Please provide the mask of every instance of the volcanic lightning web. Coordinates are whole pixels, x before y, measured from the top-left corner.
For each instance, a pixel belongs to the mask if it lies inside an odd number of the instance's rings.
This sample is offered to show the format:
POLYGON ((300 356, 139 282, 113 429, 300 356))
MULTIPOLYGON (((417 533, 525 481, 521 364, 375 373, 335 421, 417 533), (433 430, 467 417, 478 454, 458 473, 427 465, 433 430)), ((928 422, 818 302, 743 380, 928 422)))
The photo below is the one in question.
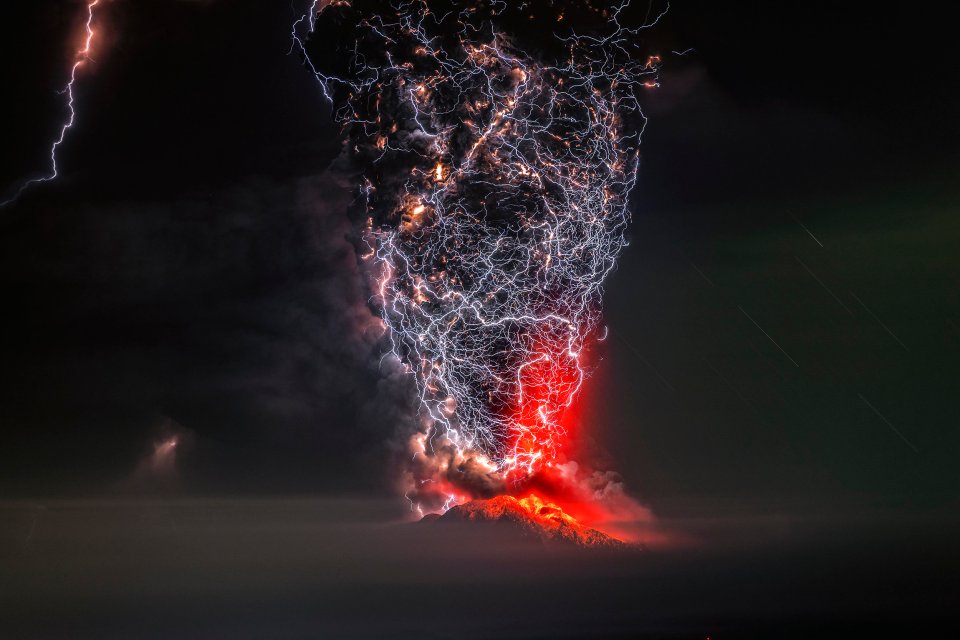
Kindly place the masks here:
POLYGON ((59 93, 64 96, 67 116, 60 126, 59 134, 52 142, 49 149, 49 165, 45 173, 39 176, 25 180, 15 187, 10 197, 0 203, 0 208, 7 206, 18 200, 23 193, 31 187, 43 183, 55 180, 59 175, 59 169, 57 155, 58 149, 64 142, 69 131, 73 127, 76 120, 75 97, 74 89, 79 75, 83 67, 91 61, 91 54, 96 32, 94 28, 95 13, 102 0, 90 0, 86 6, 86 16, 84 24, 84 34, 80 44, 74 55, 67 82, 59 93))
POLYGON ((640 92, 657 85, 659 58, 642 52, 639 33, 660 19, 656 14, 635 20, 628 0, 613 5, 597 0, 335 0, 316 4, 294 25, 293 36, 344 129, 347 153, 360 183, 356 208, 362 257, 370 274, 375 304, 387 329, 390 351, 415 378, 422 418, 421 428, 411 438, 408 496, 419 510, 442 510, 472 497, 496 495, 564 462, 571 435, 568 417, 586 377, 585 350, 591 340, 602 339, 601 300, 604 283, 626 243, 628 199, 636 180, 640 139, 645 122, 639 103, 640 92))

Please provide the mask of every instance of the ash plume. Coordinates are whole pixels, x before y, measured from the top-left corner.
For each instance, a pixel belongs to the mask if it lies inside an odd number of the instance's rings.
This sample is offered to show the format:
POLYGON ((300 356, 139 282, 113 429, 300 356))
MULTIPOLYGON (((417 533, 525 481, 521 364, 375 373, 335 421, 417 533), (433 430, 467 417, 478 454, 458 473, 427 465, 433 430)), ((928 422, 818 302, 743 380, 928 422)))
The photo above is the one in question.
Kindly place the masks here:
POLYGON ((635 183, 644 118, 639 105, 639 92, 656 85, 659 58, 645 54, 638 35, 659 17, 635 16, 628 0, 614 5, 588 0, 337 0, 316 4, 294 26, 293 37, 322 86, 344 131, 345 153, 358 183, 355 207, 358 251, 370 277, 372 302, 388 330, 389 352, 414 379, 421 418, 407 440, 406 493, 415 504, 432 510, 469 497, 500 494, 506 485, 562 463, 571 434, 563 418, 576 398, 586 375, 584 352, 589 341, 600 337, 602 285, 626 243, 629 195, 635 183), (302 25, 309 27, 309 37, 297 35, 302 25))

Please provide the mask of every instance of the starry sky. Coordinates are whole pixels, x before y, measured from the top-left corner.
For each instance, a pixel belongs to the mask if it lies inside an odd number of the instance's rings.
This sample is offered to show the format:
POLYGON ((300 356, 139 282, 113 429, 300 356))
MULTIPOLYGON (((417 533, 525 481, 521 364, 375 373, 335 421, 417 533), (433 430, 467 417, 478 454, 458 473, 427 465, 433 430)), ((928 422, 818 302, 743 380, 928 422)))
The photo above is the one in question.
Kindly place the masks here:
MULTIPOLYGON (((598 463, 621 473, 630 491, 667 523, 714 517, 812 519, 826 551, 791 554, 794 566, 867 548, 885 558, 892 547, 870 542, 871 517, 895 524, 890 539, 918 548, 955 525, 960 487, 957 390, 960 377, 960 120, 949 22, 934 7, 790 2, 676 3, 650 38, 665 58, 661 87, 650 94, 630 245, 605 292, 609 338, 593 350, 594 371, 582 401, 583 446, 598 463)), ((378 498, 394 514, 390 469, 392 422, 410 399, 390 397, 378 375, 370 319, 344 215, 351 188, 332 170, 340 140, 318 87, 288 48, 293 12, 288 2, 113 1, 103 7, 95 53, 77 88, 78 122, 61 150, 62 177, 0 211, 0 287, 4 300, 0 377, 0 496, 5 500, 90 499, 155 489, 136 480, 166 437, 184 443, 164 470, 163 496, 378 498)), ((84 5, 64 0, 6 9, 5 24, 17 27, 0 45, 5 91, 0 176, 5 187, 40 170, 62 109, 59 96, 84 5)), ((756 576, 732 555, 714 566, 713 584, 753 584, 756 576)), ((916 585, 940 571, 929 557, 917 578, 905 559, 897 574, 916 585)), ((621 574, 613 607, 629 607, 622 593, 631 583, 621 574)), ((848 568, 861 577, 871 560, 858 557, 848 568)))

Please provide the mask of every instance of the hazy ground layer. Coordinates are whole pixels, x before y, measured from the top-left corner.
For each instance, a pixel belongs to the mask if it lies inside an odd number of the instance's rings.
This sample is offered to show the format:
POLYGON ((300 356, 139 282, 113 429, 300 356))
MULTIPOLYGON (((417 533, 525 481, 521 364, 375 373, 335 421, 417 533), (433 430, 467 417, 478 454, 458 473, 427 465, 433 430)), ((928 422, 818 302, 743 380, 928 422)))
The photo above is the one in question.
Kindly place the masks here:
POLYGON ((441 528, 398 522, 396 504, 359 500, 260 499, 256 500, 0 502, 0 636, 7 638, 509 638, 702 637, 724 633, 729 637, 850 637, 851 633, 929 630, 946 620, 958 598, 956 542, 960 527, 920 519, 764 518, 661 522, 661 541, 644 554, 617 554, 545 548, 537 543, 498 538, 496 531, 467 524, 441 528))

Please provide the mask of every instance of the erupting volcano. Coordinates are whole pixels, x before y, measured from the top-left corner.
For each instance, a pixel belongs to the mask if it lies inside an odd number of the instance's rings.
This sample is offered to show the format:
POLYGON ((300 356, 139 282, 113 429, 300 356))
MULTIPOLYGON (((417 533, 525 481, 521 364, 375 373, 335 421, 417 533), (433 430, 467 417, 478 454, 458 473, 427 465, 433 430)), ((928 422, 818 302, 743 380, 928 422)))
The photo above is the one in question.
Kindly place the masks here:
POLYGON ((404 476, 405 494, 418 512, 479 513, 470 501, 508 494, 525 498, 498 498, 488 509, 519 509, 537 521, 575 529, 575 521, 554 505, 556 518, 528 505, 533 489, 550 501, 575 495, 578 502, 604 499, 607 489, 583 486, 591 477, 570 473, 571 411, 586 377, 584 357, 588 342, 605 338, 600 313, 602 286, 626 243, 629 195, 636 181, 640 137, 645 121, 637 98, 642 90, 656 86, 659 57, 643 54, 638 33, 658 20, 634 15, 627 0, 613 6, 598 0, 335 0, 316 4, 294 27, 293 36, 343 126, 346 158, 359 184, 354 212, 359 252, 371 282, 372 302, 385 326, 389 352, 415 380, 421 412, 415 432, 406 438, 410 450, 404 476))
POLYGON ((476 522, 511 528, 522 535, 538 538, 544 542, 596 547, 621 548, 624 543, 600 531, 587 527, 565 512, 556 504, 544 501, 532 494, 524 498, 501 496, 484 500, 473 500, 450 508, 443 515, 433 514, 424 517, 424 521, 449 522, 476 522))

